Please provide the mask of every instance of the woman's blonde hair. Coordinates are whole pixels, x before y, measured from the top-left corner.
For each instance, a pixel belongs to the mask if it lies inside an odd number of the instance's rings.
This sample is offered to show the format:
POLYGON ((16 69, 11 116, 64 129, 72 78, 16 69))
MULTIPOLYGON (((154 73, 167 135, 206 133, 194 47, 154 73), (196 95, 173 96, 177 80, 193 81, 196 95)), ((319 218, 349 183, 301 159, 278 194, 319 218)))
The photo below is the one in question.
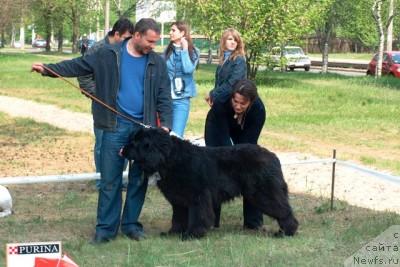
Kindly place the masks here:
POLYGON ((241 37, 239 32, 233 28, 227 28, 222 34, 220 42, 219 57, 219 65, 223 64, 224 60, 224 51, 227 50, 226 45, 226 41, 230 35, 231 36, 232 36, 237 43, 237 46, 230 56, 230 59, 234 60, 239 56, 245 56, 244 45, 244 44, 241 37))

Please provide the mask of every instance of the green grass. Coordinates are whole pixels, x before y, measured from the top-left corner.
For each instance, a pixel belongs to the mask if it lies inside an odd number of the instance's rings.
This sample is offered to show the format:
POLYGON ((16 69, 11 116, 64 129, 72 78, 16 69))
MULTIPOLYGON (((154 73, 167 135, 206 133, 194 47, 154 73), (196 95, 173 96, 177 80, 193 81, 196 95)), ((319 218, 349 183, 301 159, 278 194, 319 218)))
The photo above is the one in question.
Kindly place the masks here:
MULTIPOLYGON (((131 241, 120 235, 111 243, 99 246, 93 246, 87 243, 93 233, 97 199, 97 193, 86 183, 22 186, 10 187, 17 200, 15 204, 16 213, 12 216, 2 219, 2 226, 0 230, 0 243, 55 240, 62 240, 63 250, 81 266, 214 266, 218 267, 231 266, 340 266, 348 256, 392 225, 400 224, 400 216, 392 213, 377 212, 350 206, 342 202, 337 202, 335 211, 327 211, 328 206, 326 200, 303 195, 293 195, 291 201, 301 225, 298 234, 293 238, 274 239, 268 234, 278 229, 276 223, 265 216, 268 233, 246 231, 242 230, 241 200, 237 200, 223 206, 221 228, 211 231, 204 239, 182 242, 178 236, 162 237, 158 233, 168 230, 170 224, 171 208, 156 188, 151 187, 147 195, 141 219, 149 238, 139 242, 131 241)), ((0 254, 0 262, 4 262, 4 249, 0 254)))
MULTIPOLYGON (((45 103, 53 104, 70 110, 84 112, 90 112, 90 102, 86 97, 82 97, 81 93, 77 90, 59 79, 51 78, 44 78, 39 74, 30 72, 32 63, 37 62, 53 63, 70 58, 65 54, 48 54, 44 53, 32 54, 10 54, 0 53, 0 66, 3 68, 0 74, 0 94, 3 95, 19 97, 45 103)), ((69 79, 73 82, 77 85, 76 79, 69 79)))

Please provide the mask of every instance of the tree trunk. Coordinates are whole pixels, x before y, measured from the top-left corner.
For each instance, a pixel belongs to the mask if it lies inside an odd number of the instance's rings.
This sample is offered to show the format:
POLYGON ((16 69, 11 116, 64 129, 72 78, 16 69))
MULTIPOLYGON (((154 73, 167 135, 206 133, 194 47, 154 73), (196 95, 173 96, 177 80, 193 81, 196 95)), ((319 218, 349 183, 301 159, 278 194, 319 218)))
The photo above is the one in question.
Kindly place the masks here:
POLYGON ((3 28, 1 31, 1 46, 0 47, 3 48, 4 48, 5 44, 5 33, 3 28))
POLYGON ((96 41, 99 41, 101 39, 100 36, 100 26, 99 17, 100 16, 96 15, 96 41))
POLYGON ((207 64, 212 64, 212 56, 213 58, 212 53, 212 40, 210 37, 208 41, 209 43, 208 53, 207 64))
POLYGON ((375 77, 377 78, 381 77, 382 73, 382 64, 383 58, 384 42, 385 38, 381 14, 381 10, 382 0, 374 0, 374 3, 372 9, 373 15, 376 23, 377 29, 379 36, 379 42, 378 59, 376 67, 375 77))
POLYGON ((15 46, 15 34, 16 36, 15 30, 15 26, 13 22, 12 26, 11 39, 10 46, 13 47, 15 46))
POLYGON ((23 18, 21 18, 20 31, 20 49, 23 50, 25 49, 25 27, 24 23, 23 18))
POLYGON ((77 53, 78 51, 77 42, 80 32, 79 26, 80 22, 79 13, 78 8, 74 8, 72 11, 72 53, 77 53))
POLYGON ((105 16, 104 32, 104 36, 106 36, 110 28, 109 26, 110 24, 109 20, 110 22, 109 14, 110 16, 110 2, 111 1, 107 0, 105 2, 105 10, 104 8, 105 13, 104 18, 105 16))
POLYGON ((246 56, 247 72, 247 78, 251 80, 255 80, 258 71, 258 67, 257 58, 259 53, 258 51, 260 50, 251 49, 249 53, 249 56, 246 56))
MULTIPOLYGON (((388 25, 387 30, 387 41, 386 50, 388 51, 392 51, 393 35, 393 20, 391 19, 388 25)), ((394 0, 390 0, 389 5, 388 17, 390 18, 393 17, 394 13, 393 14, 394 6, 394 0)))
POLYGON ((328 69, 328 61, 329 47, 328 43, 326 40, 324 47, 322 57, 322 65, 321 72, 325 74, 327 73, 328 69))
POLYGON ((324 35, 322 39, 323 40, 322 59, 322 64, 321 73, 326 74, 328 71, 328 62, 329 48, 329 44, 333 25, 330 18, 325 24, 323 35, 324 35))
POLYGON ((35 29, 33 25, 32 27, 31 32, 31 44, 33 44, 35 39, 36 39, 35 29))
POLYGON ((61 53, 63 50, 63 42, 64 38, 63 33, 63 24, 61 24, 58 29, 57 38, 58 42, 58 46, 57 51, 61 53))
POLYGON ((45 21, 46 25, 45 26, 46 42, 46 46, 45 50, 46 52, 50 52, 51 48, 51 30, 52 32, 51 25, 51 13, 47 13, 45 16, 45 21))

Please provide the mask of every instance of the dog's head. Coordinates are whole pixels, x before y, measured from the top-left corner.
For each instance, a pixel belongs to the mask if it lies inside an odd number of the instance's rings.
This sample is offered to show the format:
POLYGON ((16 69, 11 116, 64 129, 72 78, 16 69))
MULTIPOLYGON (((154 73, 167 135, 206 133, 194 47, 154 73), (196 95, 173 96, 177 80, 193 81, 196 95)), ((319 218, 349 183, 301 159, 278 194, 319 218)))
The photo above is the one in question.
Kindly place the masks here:
POLYGON ((130 136, 129 144, 125 146, 122 150, 122 155, 129 160, 133 160, 139 164, 146 173, 150 174, 159 171, 160 167, 165 164, 171 150, 172 144, 171 138, 168 133, 163 130, 159 129, 146 129, 142 128, 136 133, 130 136))

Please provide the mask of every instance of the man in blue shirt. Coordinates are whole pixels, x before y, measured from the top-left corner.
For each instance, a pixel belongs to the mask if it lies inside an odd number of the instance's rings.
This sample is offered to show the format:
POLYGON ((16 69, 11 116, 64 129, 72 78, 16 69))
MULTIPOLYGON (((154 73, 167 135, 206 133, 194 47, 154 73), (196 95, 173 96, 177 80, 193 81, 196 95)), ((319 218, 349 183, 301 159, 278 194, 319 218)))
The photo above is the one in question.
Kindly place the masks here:
MULTIPOLYGON (((114 24, 112 29, 105 38, 97 42, 87 51, 85 55, 89 55, 94 53, 98 50, 106 45, 108 45, 122 42, 126 39, 130 37, 134 32, 134 26, 131 21, 127 18, 119 18, 114 24)), ((102 144, 103 132, 101 128, 94 127, 95 142, 94 149, 94 160, 95 164, 96 172, 100 172, 101 157, 100 153, 102 144)), ((95 80, 93 75, 87 75, 89 76, 78 77, 79 87, 91 94, 95 94, 96 87, 95 84, 95 80)), ((96 188, 99 189, 100 187, 100 180, 96 180, 96 188)), ((128 181, 124 181, 123 184, 126 188, 127 182, 128 181)), ((124 170, 125 170, 127 165, 127 161, 125 161, 124 170)), ((94 104, 92 102, 92 109, 94 104)))
MULTIPOLYGON (((156 22, 152 19, 141 19, 135 26, 135 31, 133 37, 121 43, 103 47, 93 54, 54 64, 33 63, 32 70, 46 75, 55 77, 55 75, 47 71, 44 66, 64 77, 75 77, 93 74, 95 78, 95 96, 108 105, 122 113, 148 125, 158 126, 167 131, 171 130, 172 118, 172 106, 170 88, 170 82, 167 72, 165 61, 157 54, 153 50, 160 37, 160 30, 156 22)), ((117 115, 97 102, 93 104, 93 112, 94 126, 104 130, 101 151, 101 182, 98 201, 96 233, 92 241, 95 244, 107 242, 116 237, 120 226, 122 233, 132 240, 139 240, 144 237, 143 227, 138 220, 144 201, 147 185, 147 179, 137 164, 133 164, 130 170, 125 204, 121 216, 122 204, 122 176, 124 160, 119 154, 119 150, 129 142, 129 136, 137 132, 141 126, 117 115)))

